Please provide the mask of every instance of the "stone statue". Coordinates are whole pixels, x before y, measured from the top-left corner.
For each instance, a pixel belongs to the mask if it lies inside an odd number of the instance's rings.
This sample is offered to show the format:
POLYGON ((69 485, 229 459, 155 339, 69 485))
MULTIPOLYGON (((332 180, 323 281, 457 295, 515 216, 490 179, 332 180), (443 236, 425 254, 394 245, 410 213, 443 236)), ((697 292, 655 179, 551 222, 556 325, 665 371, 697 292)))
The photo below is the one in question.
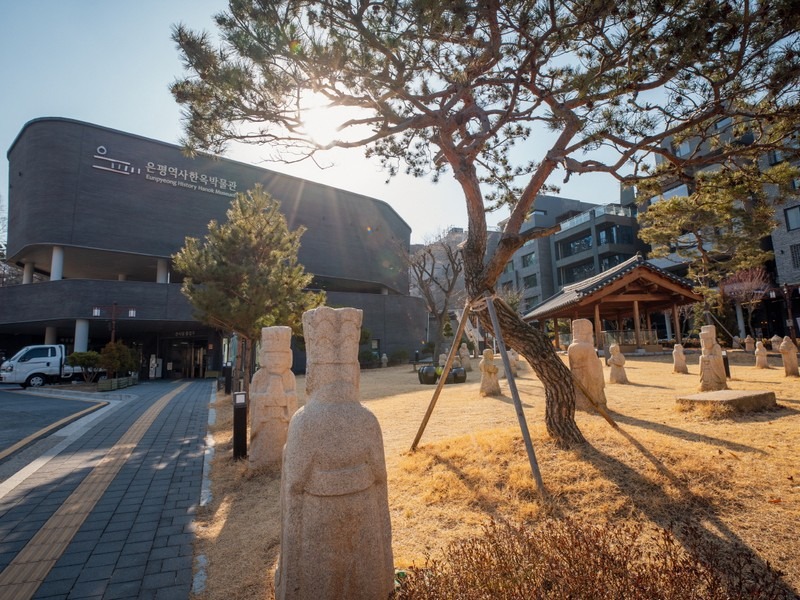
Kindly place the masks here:
POLYGON ((771 348, 774 351, 779 351, 780 344, 783 342, 783 338, 779 336, 777 334, 770 338, 770 342, 771 348))
POLYGON ((609 348, 610 355, 606 363, 610 366, 609 383, 620 384, 628 384, 629 382, 624 367, 626 360, 624 356, 621 352, 618 344, 612 344, 609 348))
POLYGON ((785 336, 779 346, 779 350, 782 356, 785 372, 785 376, 800 377, 800 373, 798 370, 798 359, 797 354, 798 350, 791 337, 785 336))
MULTIPOLYGON (((591 396, 594 403, 606 407, 607 403, 604 391, 604 378, 602 361, 598 358, 594 345, 593 324, 587 319, 572 320, 572 334, 573 340, 567 350, 570 369, 575 380, 581 384, 591 396)), ((576 408, 586 410, 594 407, 579 386, 575 385, 576 408)))
POLYGON ((500 396, 501 392, 498 375, 498 368, 494 361, 494 351, 490 348, 486 348, 483 352, 479 365, 479 369, 481 373, 480 396, 500 396))
POLYGON ((281 512, 280 556, 275 578, 276 600, 339 599, 371 600, 387 598, 394 589, 394 571, 385 461, 381 430, 376 417, 359 402, 360 371, 357 358, 362 311, 354 308, 335 309, 323 306, 303 313, 303 325, 307 348, 306 405, 296 412, 290 423, 284 455, 280 492, 281 512))
POLYGON ((748 352, 754 352, 755 348, 755 341, 753 337, 749 335, 745 338, 744 342, 745 344, 745 350, 748 352))
POLYGON ((725 371, 721 348, 716 339, 716 330, 714 325, 706 325, 701 328, 700 337, 702 354, 699 360, 700 370, 700 391, 714 391, 728 389, 727 384, 725 371))
POLYGON ((459 348, 458 354, 460 359, 461 367, 465 369, 465 371, 470 372, 472 371, 470 352, 469 351, 466 343, 462 343, 459 348))
POLYGON ((381 367, 384 368, 388 367, 388 357, 386 353, 383 353, 381 357, 381 367))
POLYGON ((673 354, 673 372, 681 374, 688 374, 689 373, 684 352, 684 347, 680 344, 674 344, 673 354))
POLYGON ((755 367, 761 369, 769 369, 770 367, 768 363, 767 356, 767 350, 762 341, 757 341, 754 353, 755 355, 755 367))
MULTIPOLYGON (((518 354, 513 350, 509 348, 507 351, 507 355, 511 374, 516 378, 518 371, 518 354)), ((507 377, 508 374, 504 373, 503 375, 507 377)))
POLYGON ((741 338, 738 336, 733 336, 732 341, 732 348, 735 349, 741 349, 741 338))
POLYGON ((290 368, 292 364, 292 353, 290 348, 291 328, 283 326, 261 328, 261 346, 259 354, 259 368, 252 378, 250 388, 250 404, 249 408, 250 434, 248 453, 248 461, 250 469, 268 465, 280 465, 290 419, 297 409, 297 401, 295 377, 290 368))

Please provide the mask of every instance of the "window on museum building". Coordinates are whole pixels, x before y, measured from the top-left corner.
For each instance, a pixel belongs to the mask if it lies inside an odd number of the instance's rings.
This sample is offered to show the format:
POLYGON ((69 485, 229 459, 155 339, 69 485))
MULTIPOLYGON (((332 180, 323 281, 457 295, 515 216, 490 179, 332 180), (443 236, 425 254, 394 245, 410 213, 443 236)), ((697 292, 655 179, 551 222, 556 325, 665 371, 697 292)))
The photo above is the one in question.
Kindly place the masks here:
POLYGON ((800 206, 795 206, 784 210, 785 216, 786 227, 789 232, 790 231, 800 228, 800 206))

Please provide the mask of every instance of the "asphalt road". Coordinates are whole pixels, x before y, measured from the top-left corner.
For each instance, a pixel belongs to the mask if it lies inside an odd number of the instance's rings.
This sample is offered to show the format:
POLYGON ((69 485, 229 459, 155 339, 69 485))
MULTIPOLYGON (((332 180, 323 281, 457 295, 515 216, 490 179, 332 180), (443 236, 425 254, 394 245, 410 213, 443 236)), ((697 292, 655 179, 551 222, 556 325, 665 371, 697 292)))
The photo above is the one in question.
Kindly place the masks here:
MULTIPOLYGON (((0 453, 22 440, 70 416, 85 410, 97 403, 89 401, 38 396, 15 385, 0 385, 0 453)), ((52 434, 55 430, 48 431, 46 435, 52 434)))

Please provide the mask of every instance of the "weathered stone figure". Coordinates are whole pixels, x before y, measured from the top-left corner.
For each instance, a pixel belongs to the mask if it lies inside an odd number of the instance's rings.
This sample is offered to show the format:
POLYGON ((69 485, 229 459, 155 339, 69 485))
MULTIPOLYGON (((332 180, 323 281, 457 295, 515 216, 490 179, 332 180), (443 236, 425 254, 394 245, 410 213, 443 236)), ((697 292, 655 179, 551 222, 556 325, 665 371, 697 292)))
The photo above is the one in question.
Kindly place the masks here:
POLYGON ((384 368, 388 367, 388 357, 386 353, 383 353, 381 357, 381 367, 384 368))
POLYGON ((735 349, 741 349, 741 338, 738 336, 733 336, 732 343, 732 348, 735 349))
POLYGON ((754 352, 755 348, 755 341, 753 337, 749 335, 745 338, 744 342, 745 344, 745 350, 748 352, 754 352))
POLYGON ((459 348, 458 354, 460 359, 461 367, 465 369, 465 371, 470 372, 472 371, 470 352, 469 351, 466 343, 462 343, 459 348))
MULTIPOLYGON (((605 382, 602 362, 597 356, 594 346, 593 325, 588 319, 577 319, 572 321, 572 332, 573 340, 568 349, 569 366, 575 380, 581 384, 591 396, 593 401, 605 408, 607 403, 604 391, 605 382)), ((575 384, 576 409, 589 410, 593 406, 579 386, 575 384)))
POLYGON ((774 351, 779 351, 780 344, 783 342, 783 338, 779 336, 777 334, 770 338, 770 342, 771 348, 774 351))
POLYGON ((481 396, 499 396, 501 393, 498 375, 498 368, 494 361, 494 351, 490 348, 486 348, 483 352, 479 365, 479 369, 481 372, 481 383, 479 392, 481 396))
POLYGON ((755 355, 755 367, 761 369, 769 369, 770 367, 768 363, 767 356, 767 350, 762 341, 757 341, 754 353, 755 355))
POLYGON ((674 344, 673 353, 672 351, 673 359, 673 372, 681 374, 688 374, 688 369, 684 352, 684 347, 680 344, 674 344))
POLYGON ((359 365, 357 359, 362 310, 351 308, 318 307, 303 314, 303 326, 307 346, 306 405, 296 412, 290 423, 284 455, 280 494, 282 519, 279 563, 275 578, 276 600, 386 599, 393 590, 394 573, 385 461, 381 431, 377 419, 359 400, 359 365))
POLYGON ((252 378, 250 389, 250 438, 248 452, 249 468, 256 468, 269 465, 280 465, 290 419, 297 409, 297 402, 295 377, 290 368, 292 364, 292 353, 290 348, 291 328, 282 326, 261 328, 261 348, 259 354, 259 369, 252 378))
POLYGON ((798 370, 798 365, 797 348, 790 336, 785 336, 779 346, 779 350, 782 356, 785 373, 786 376, 800 377, 800 373, 798 370))
POLYGON ((618 344, 612 344, 609 348, 610 355, 606 363, 610 366, 609 383, 620 384, 627 384, 629 383, 624 366, 626 361, 625 357, 621 352, 618 344))
POLYGON ((700 370, 700 391, 712 391, 728 389, 727 384, 725 371, 721 348, 716 339, 716 330, 714 325, 706 325, 701 328, 700 337, 702 353, 699 360, 700 370))

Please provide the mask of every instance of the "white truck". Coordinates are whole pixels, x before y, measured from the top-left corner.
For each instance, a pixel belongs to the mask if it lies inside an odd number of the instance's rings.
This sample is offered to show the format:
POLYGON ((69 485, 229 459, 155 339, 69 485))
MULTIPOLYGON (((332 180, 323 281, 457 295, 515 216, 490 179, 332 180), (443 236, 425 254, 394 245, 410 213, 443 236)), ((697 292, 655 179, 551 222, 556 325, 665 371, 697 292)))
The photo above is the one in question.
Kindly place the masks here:
POLYGON ((11 357, 0 364, 0 383, 15 383, 24 387, 39 387, 48 383, 63 381, 69 381, 75 377, 82 375, 82 369, 78 367, 72 367, 66 364, 66 355, 64 345, 55 344, 51 345, 34 345, 24 347, 11 357))

